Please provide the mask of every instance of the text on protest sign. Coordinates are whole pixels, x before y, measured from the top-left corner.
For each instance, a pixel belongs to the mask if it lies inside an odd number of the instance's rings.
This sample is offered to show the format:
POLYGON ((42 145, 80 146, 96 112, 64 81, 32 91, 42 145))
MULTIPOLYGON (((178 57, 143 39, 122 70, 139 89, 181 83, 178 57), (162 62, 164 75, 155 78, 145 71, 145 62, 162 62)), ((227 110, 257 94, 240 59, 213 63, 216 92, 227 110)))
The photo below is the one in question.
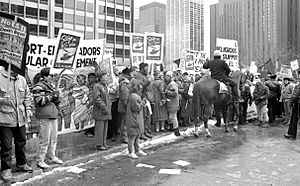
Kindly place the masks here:
POLYGON ((232 40, 217 38, 216 41, 216 47, 221 53, 221 59, 226 61, 226 62, 232 70, 238 70, 239 68, 239 54, 238 43, 236 40, 232 40))
POLYGON ((164 39, 164 35, 163 34, 151 33, 146 33, 146 62, 153 62, 160 63, 162 62, 163 54, 164 39))

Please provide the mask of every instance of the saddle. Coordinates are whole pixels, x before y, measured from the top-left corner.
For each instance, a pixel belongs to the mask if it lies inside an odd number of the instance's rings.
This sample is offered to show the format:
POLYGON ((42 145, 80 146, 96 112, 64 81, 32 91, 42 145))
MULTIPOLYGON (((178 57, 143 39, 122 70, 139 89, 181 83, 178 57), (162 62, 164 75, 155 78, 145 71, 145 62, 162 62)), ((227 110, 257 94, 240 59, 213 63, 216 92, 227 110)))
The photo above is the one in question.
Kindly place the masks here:
POLYGON ((217 81, 220 85, 219 94, 230 94, 230 90, 226 84, 222 82, 217 80, 217 81))

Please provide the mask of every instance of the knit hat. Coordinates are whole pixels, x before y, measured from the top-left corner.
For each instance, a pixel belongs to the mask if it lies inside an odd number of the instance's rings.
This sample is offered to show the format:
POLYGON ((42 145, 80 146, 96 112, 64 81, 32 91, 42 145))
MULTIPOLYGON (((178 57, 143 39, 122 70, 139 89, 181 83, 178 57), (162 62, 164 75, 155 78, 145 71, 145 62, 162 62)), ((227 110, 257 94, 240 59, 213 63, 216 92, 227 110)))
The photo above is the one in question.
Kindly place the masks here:
POLYGON ((165 75, 168 76, 174 77, 173 76, 173 72, 171 71, 167 71, 165 75))
POLYGON ((214 56, 221 56, 221 54, 220 50, 215 50, 214 52, 214 56))
POLYGON ((131 68, 130 70, 127 66, 126 68, 122 70, 122 74, 129 75, 130 75, 131 71, 131 68))

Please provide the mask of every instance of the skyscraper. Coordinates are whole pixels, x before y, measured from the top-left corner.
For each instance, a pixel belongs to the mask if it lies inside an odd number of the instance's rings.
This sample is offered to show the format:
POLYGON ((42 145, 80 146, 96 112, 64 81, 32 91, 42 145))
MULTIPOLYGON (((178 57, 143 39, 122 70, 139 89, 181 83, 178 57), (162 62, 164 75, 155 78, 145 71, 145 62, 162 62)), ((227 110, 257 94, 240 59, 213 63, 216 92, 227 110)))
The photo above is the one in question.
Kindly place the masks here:
POLYGON ((114 49, 114 56, 116 59, 118 64, 130 64, 130 56, 129 49, 130 33, 133 29, 133 0, 51 0, 1 0, 0 5, 0 11, 7 12, 22 18, 31 24, 30 34, 34 35, 52 38, 56 37, 60 28, 62 28, 84 33, 85 39, 97 39, 106 38, 106 47, 114 49))
POLYGON ((292 50, 299 53, 299 18, 299 4, 298 0, 293 0, 289 1, 283 0, 220 0, 219 3, 210 7, 211 13, 211 54, 216 46, 215 39, 219 37, 227 39, 233 39, 238 40, 239 44, 240 58, 240 62, 244 64, 248 64, 253 60, 264 63, 270 59, 274 61, 280 61, 284 53, 288 54, 292 50))
POLYGON ((152 3, 142 6, 139 9, 139 16, 138 23, 139 25, 137 30, 135 31, 139 33, 152 32, 157 33, 161 33, 165 34, 166 28, 166 5, 161 3, 156 2, 152 2, 152 3))
POLYGON ((166 21, 167 25, 166 34, 166 57, 167 63, 181 57, 181 53, 183 49, 188 49, 200 51, 200 50, 204 50, 204 7, 203 0, 167 0, 166 13, 166 21))

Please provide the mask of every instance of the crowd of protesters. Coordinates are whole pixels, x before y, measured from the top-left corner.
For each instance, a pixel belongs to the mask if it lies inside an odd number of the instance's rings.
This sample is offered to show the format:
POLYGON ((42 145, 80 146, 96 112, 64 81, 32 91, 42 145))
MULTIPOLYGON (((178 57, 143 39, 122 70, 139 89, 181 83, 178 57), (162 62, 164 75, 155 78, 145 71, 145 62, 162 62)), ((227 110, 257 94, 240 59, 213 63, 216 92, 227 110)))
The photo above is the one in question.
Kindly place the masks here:
MULTIPOLYGON (((152 138, 154 133, 172 131, 176 136, 180 136, 179 127, 193 125, 193 118, 191 118, 191 111, 192 85, 201 79, 206 74, 198 74, 194 76, 180 71, 165 71, 161 68, 155 70, 150 77, 148 63, 141 63, 138 67, 127 67, 120 72, 114 67, 114 71, 117 81, 107 85, 107 72, 99 69, 88 75, 88 87, 90 91, 88 98, 93 106, 92 116, 95 121, 95 128, 84 131, 87 136, 94 137, 96 150, 104 151, 110 148, 107 144, 107 139, 114 141, 118 139, 122 142, 128 144, 129 157, 134 158, 147 155, 139 146, 140 140, 147 140, 152 138)), ((7 92, 8 65, 1 70, 0 83, 0 97, 3 98, 9 94, 9 99, 1 99, 0 117, 5 119, 0 122, 1 158, 2 179, 9 181, 12 177, 12 139, 14 139, 17 169, 26 172, 34 171, 27 163, 25 152, 26 136, 25 124, 27 119, 33 115, 31 111, 33 102, 36 108, 35 115, 40 126, 37 165, 43 169, 50 168, 46 162, 60 164, 64 163, 55 155, 57 140, 57 129, 59 114, 59 106, 60 102, 59 93, 52 84, 50 68, 45 68, 34 78, 32 95, 24 78, 11 71, 9 92, 7 92)), ((296 139, 298 116, 298 98, 300 94, 300 88, 297 82, 292 83, 291 76, 280 79, 275 75, 269 74, 265 77, 259 77, 259 73, 254 75, 246 72, 241 80, 240 87, 242 101, 240 105, 241 111, 239 120, 240 124, 246 124, 247 108, 254 103, 256 107, 258 124, 263 127, 269 127, 269 123, 274 123, 276 117, 282 117, 282 124, 290 124, 289 130, 285 137, 291 139, 296 139), (255 87, 252 92, 251 87, 255 87)))

